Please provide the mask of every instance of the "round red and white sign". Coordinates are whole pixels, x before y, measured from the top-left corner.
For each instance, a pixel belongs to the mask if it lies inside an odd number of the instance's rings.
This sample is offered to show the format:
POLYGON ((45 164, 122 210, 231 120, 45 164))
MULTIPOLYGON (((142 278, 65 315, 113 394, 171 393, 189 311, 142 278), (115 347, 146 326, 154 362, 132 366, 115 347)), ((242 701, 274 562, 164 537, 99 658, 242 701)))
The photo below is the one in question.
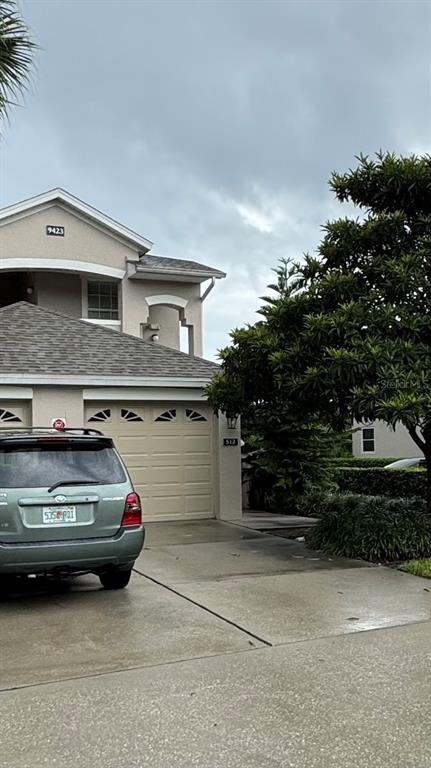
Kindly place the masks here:
POLYGON ((59 431, 63 431, 66 427, 66 423, 65 419, 59 417, 52 420, 52 424, 53 428, 59 431))

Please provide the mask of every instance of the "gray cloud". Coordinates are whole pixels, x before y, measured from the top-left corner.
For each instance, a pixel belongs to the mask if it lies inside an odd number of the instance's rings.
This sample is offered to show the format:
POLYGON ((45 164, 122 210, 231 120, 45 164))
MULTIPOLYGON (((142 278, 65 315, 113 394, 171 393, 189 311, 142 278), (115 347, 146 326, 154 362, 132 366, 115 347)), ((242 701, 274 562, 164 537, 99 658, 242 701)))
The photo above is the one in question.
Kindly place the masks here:
POLYGON ((430 45, 431 5, 427 2, 340 2, 204 1, 33 0, 23 3, 23 11, 41 45, 37 79, 23 109, 15 109, 2 151, 2 203, 8 203, 59 184, 156 241, 156 253, 200 260, 227 270, 229 278, 211 294, 206 307, 206 355, 226 343, 228 330, 252 319, 278 258, 315 248, 323 221, 339 213, 326 184, 331 170, 350 167, 355 154, 385 148, 403 152, 431 150, 431 68, 430 45))

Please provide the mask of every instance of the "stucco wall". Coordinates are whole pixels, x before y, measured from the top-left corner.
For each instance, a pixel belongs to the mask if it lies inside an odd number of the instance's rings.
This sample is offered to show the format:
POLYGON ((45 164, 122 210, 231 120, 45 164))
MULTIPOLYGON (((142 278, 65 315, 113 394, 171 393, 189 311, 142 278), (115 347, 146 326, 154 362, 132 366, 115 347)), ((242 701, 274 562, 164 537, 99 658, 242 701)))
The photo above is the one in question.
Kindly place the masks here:
POLYGON ((35 273, 35 283, 37 302, 42 307, 78 318, 82 318, 82 286, 80 276, 71 274, 46 272, 35 273))
MULTIPOLYGON (((159 335, 159 343, 168 347, 176 349, 180 348, 179 313, 177 309, 161 305, 150 307, 149 314, 149 323, 160 325, 160 330, 155 332, 159 335)), ((150 335, 154 333, 153 331, 149 331, 150 335)))
POLYGON ((122 332, 141 337, 141 325, 148 322, 148 308, 143 293, 143 287, 140 282, 131 280, 126 277, 121 284, 121 299, 120 303, 122 319, 122 332))
POLYGON ((35 386, 33 390, 33 401, 32 405, 33 419, 33 426, 50 426, 53 418, 60 417, 65 418, 68 426, 82 426, 84 422, 84 416, 82 388, 74 387, 35 386))
POLYGON ((123 332, 149 339, 156 332, 143 329, 144 325, 148 323, 161 325, 158 332, 160 343, 176 349, 180 349, 180 341, 179 322, 191 328, 191 337, 190 352, 198 356, 202 356, 202 303, 200 297, 200 285, 196 284, 166 281, 159 281, 139 279, 130 279, 126 278, 122 281, 121 290, 122 320, 122 328, 123 332), (154 300, 163 302, 154 304, 154 300), (179 300, 176 305, 174 300, 179 300))
POLYGON ((368 426, 374 426, 375 432, 375 452, 362 452, 362 434, 360 429, 353 434, 353 455, 358 456, 405 458, 417 457, 422 455, 420 450, 409 436, 408 432, 404 427, 400 425, 396 428, 395 432, 380 421, 376 421, 373 425, 365 425, 368 426))
POLYGON ((0 229, 0 251, 2 258, 65 259, 102 264, 126 270, 126 259, 136 259, 138 250, 127 246, 109 234, 57 205, 53 205, 28 215, 8 221, 0 229), (65 237, 46 235, 46 225, 65 226, 65 237))
POLYGON ((202 334, 202 314, 201 289, 199 284, 165 281, 138 281, 142 283, 142 294, 145 300, 148 296, 150 304, 154 297, 175 297, 187 303, 185 307, 177 306, 175 312, 171 311, 163 312, 164 304, 150 306, 148 322, 160 323, 160 343, 178 349, 180 348, 179 321, 185 326, 190 327, 189 340, 189 352, 198 356, 203 355, 202 334))

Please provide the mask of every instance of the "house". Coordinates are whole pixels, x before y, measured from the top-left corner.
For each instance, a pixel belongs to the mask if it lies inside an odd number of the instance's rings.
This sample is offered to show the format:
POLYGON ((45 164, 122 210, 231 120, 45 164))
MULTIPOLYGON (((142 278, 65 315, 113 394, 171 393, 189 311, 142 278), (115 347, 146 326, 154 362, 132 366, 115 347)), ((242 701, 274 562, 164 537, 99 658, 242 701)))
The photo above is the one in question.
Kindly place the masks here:
POLYGON ((399 424, 395 430, 388 427, 383 421, 377 421, 359 425, 355 424, 355 430, 353 434, 352 445, 354 456, 365 457, 409 458, 422 457, 421 451, 411 438, 406 428, 399 424))
POLYGON ((218 367, 202 358, 202 311, 204 300, 218 279, 226 277, 222 271, 194 262, 161 257, 150 253, 153 243, 59 188, 0 210, 0 427, 51 425, 53 418, 64 417, 68 425, 94 427, 112 436, 143 499, 146 521, 204 518, 235 519, 241 515, 240 443, 238 427, 230 428, 223 414, 214 415, 206 402, 205 389, 218 367), (180 326, 188 328, 188 353, 180 351, 180 326))

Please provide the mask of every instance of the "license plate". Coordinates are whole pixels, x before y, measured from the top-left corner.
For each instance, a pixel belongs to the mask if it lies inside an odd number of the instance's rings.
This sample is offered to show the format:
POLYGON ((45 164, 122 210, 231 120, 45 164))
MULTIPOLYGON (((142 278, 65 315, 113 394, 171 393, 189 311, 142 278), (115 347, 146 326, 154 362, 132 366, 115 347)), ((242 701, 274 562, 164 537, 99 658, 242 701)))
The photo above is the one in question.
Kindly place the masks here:
POLYGON ((43 524, 48 524, 71 523, 76 522, 76 507, 71 505, 67 506, 62 506, 42 507, 42 520, 43 524))

